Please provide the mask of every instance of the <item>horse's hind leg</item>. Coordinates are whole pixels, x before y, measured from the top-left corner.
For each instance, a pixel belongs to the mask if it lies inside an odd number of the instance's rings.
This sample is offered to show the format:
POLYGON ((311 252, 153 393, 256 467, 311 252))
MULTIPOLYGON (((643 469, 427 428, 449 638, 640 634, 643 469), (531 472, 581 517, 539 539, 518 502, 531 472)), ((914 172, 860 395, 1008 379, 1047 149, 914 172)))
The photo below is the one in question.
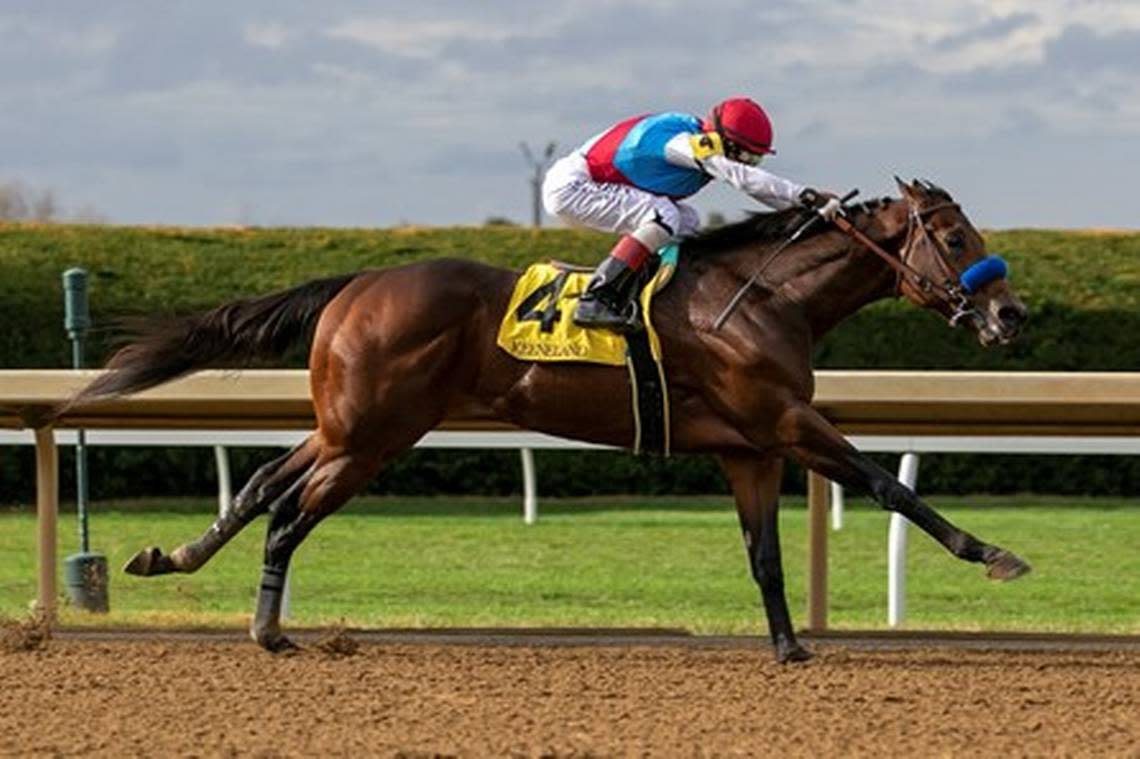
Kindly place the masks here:
POLYGON ((345 503, 371 479, 390 456, 362 454, 358 452, 340 452, 319 458, 316 464, 291 486, 287 492, 273 505, 265 545, 264 562, 255 615, 251 627, 251 637, 261 646, 273 653, 296 648, 281 631, 280 620, 284 583, 292 554, 307 535, 321 520, 345 503))
POLYGON ((175 572, 192 573, 199 568, 253 519, 266 511, 312 463, 316 456, 315 438, 311 436, 295 448, 259 468, 236 497, 227 513, 220 515, 200 537, 178 547, 166 556, 159 547, 149 547, 138 552, 123 568, 128 573, 143 576, 150 576, 175 572))
POLYGON ((466 382, 471 382, 478 358, 464 339, 472 328, 473 297, 433 300, 436 291, 423 281, 394 272, 390 280, 377 281, 377 289, 358 307, 346 298, 333 303, 321 316, 310 353, 310 382, 319 431, 314 435, 317 451, 314 465, 273 505, 265 544, 264 567, 250 636, 263 647, 273 652, 293 647, 281 631, 280 616, 285 576, 293 552, 315 526, 358 492, 390 459, 409 448, 443 419, 456 392, 466 382))

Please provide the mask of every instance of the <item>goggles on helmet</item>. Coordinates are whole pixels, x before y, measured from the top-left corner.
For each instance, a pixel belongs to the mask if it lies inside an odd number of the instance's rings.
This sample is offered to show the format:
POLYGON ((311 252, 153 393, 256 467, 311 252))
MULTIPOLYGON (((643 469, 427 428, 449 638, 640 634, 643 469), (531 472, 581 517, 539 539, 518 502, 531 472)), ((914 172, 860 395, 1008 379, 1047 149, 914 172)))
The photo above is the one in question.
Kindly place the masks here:
POLYGON ((764 156, 763 154, 750 151, 731 141, 725 141, 725 156, 731 159, 750 166, 759 166, 763 160, 764 156))

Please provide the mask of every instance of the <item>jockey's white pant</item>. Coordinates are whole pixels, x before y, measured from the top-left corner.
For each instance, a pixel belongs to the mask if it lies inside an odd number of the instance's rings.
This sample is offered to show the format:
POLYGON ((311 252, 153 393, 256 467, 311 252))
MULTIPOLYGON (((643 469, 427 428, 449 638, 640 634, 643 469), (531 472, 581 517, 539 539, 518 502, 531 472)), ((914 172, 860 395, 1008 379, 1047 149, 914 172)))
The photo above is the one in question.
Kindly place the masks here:
POLYGON ((556 162, 546 174, 542 188, 544 206, 547 212, 572 225, 584 226, 601 231, 630 234, 660 222, 676 237, 694 233, 701 222, 696 209, 686 204, 627 185, 597 182, 592 179, 584 156, 576 151, 556 162))

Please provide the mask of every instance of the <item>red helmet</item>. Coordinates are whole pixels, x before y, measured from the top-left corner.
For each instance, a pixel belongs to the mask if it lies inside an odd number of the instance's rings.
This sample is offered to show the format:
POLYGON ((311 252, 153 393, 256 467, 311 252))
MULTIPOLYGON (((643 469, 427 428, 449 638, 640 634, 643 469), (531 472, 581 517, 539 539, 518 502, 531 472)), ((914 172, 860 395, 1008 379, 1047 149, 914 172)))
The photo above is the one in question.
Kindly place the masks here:
POLYGON ((739 97, 725 100, 712 108, 707 119, 710 126, 725 139, 752 153, 761 155, 775 152, 771 147, 773 139, 773 131, 771 123, 767 115, 760 105, 748 98, 739 97))

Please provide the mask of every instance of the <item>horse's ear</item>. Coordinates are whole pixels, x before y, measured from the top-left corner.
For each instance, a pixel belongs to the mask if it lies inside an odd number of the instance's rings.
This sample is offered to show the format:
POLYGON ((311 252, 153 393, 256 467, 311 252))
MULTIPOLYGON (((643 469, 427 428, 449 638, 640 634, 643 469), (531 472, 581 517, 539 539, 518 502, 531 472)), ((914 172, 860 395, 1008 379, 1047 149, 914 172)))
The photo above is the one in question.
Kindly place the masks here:
POLYGON ((915 185, 907 183, 895 174, 894 178, 899 189, 905 199, 910 200, 917 200, 918 192, 915 185))
POLYGON ((929 195, 943 196, 948 200, 952 199, 949 193, 943 188, 926 179, 920 179, 922 180, 917 180, 925 193, 929 195))

